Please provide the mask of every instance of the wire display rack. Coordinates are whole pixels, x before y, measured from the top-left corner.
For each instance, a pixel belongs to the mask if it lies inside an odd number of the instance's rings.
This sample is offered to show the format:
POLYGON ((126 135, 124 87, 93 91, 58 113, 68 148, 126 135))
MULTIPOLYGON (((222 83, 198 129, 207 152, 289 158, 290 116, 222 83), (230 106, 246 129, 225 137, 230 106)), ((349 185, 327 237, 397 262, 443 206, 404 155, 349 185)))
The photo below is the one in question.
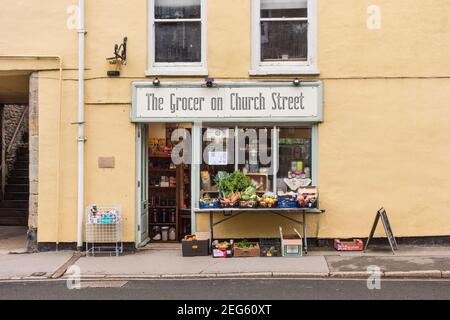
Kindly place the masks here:
POLYGON ((118 256, 123 253, 122 230, 122 223, 121 206, 105 206, 91 205, 87 207, 86 214, 87 218, 86 223, 86 257, 93 256, 97 254, 106 254, 118 256))

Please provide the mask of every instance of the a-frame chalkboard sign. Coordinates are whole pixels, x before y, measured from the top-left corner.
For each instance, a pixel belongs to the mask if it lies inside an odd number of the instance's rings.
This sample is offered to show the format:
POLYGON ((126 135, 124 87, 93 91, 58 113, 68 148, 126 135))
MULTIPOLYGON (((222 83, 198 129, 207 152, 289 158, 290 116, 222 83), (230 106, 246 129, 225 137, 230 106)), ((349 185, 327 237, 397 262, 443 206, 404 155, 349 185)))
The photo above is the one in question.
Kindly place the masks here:
POLYGON ((380 219, 382 220, 385 231, 386 232, 388 241, 391 247, 393 253, 395 254, 395 250, 398 250, 398 246, 389 221, 386 210, 382 207, 377 213, 374 224, 372 228, 371 232, 366 244, 364 251, 366 251, 368 247, 370 242, 373 238, 380 219))

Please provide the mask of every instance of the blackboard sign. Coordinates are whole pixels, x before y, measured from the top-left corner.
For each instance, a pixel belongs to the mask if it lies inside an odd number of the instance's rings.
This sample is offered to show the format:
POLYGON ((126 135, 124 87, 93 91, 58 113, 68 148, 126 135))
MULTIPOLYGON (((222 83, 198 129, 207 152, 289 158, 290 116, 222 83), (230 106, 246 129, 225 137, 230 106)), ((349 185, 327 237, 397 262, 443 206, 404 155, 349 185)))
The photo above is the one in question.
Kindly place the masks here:
POLYGON ((387 234, 387 238, 393 252, 395 255, 395 250, 398 250, 398 246, 388 218, 386 210, 382 208, 377 212, 376 216, 375 221, 365 247, 366 251, 368 247, 370 242, 373 238, 380 219, 381 219, 386 233, 387 234))

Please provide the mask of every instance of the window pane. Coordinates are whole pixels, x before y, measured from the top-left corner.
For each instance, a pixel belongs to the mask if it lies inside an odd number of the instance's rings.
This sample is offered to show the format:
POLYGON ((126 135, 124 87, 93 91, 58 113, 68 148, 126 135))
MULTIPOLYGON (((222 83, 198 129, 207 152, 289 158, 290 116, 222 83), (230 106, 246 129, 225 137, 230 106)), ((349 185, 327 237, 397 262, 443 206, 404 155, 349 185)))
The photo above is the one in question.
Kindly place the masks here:
MULTIPOLYGON (((306 184, 312 177, 312 150, 311 129, 295 128, 281 128, 279 132, 279 165, 277 191, 289 192, 290 191, 296 191, 299 182, 306 184)), ((313 183, 311 180, 309 184, 313 183)))
POLYGON ((201 0, 155 0, 155 19, 188 19, 201 18, 201 0))
POLYGON ((250 177, 258 192, 264 193, 269 191, 274 193, 273 184, 273 175, 272 138, 272 128, 264 127, 257 128, 240 128, 238 134, 238 140, 239 152, 237 156, 239 167, 240 170, 250 177))
POLYGON ((155 28, 155 43, 156 53, 155 62, 201 62, 201 22, 178 22, 176 23, 156 23, 155 28))
POLYGON ((235 149, 234 128, 221 127, 210 127, 208 128, 203 128, 202 135, 203 143, 202 151, 201 178, 201 194, 203 195, 207 193, 212 197, 217 197, 218 195, 217 176, 224 172, 231 173, 235 171, 235 149))
POLYGON ((308 43, 307 39, 308 23, 305 21, 266 21, 261 23, 261 55, 262 61, 284 60, 302 61, 306 61, 308 56, 308 43))
POLYGON ((307 18, 307 0, 261 0, 261 17, 264 18, 307 18))

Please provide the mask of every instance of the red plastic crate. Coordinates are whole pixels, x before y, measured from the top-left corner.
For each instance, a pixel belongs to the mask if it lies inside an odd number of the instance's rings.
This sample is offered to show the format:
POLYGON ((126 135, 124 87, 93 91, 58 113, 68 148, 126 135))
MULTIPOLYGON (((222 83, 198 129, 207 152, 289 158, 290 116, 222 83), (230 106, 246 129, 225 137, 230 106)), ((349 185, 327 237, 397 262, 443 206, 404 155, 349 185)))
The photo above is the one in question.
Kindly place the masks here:
POLYGON ((335 239, 334 244, 335 249, 338 251, 363 251, 364 244, 362 240, 358 239, 356 239, 353 241, 342 241, 338 239, 335 239))

